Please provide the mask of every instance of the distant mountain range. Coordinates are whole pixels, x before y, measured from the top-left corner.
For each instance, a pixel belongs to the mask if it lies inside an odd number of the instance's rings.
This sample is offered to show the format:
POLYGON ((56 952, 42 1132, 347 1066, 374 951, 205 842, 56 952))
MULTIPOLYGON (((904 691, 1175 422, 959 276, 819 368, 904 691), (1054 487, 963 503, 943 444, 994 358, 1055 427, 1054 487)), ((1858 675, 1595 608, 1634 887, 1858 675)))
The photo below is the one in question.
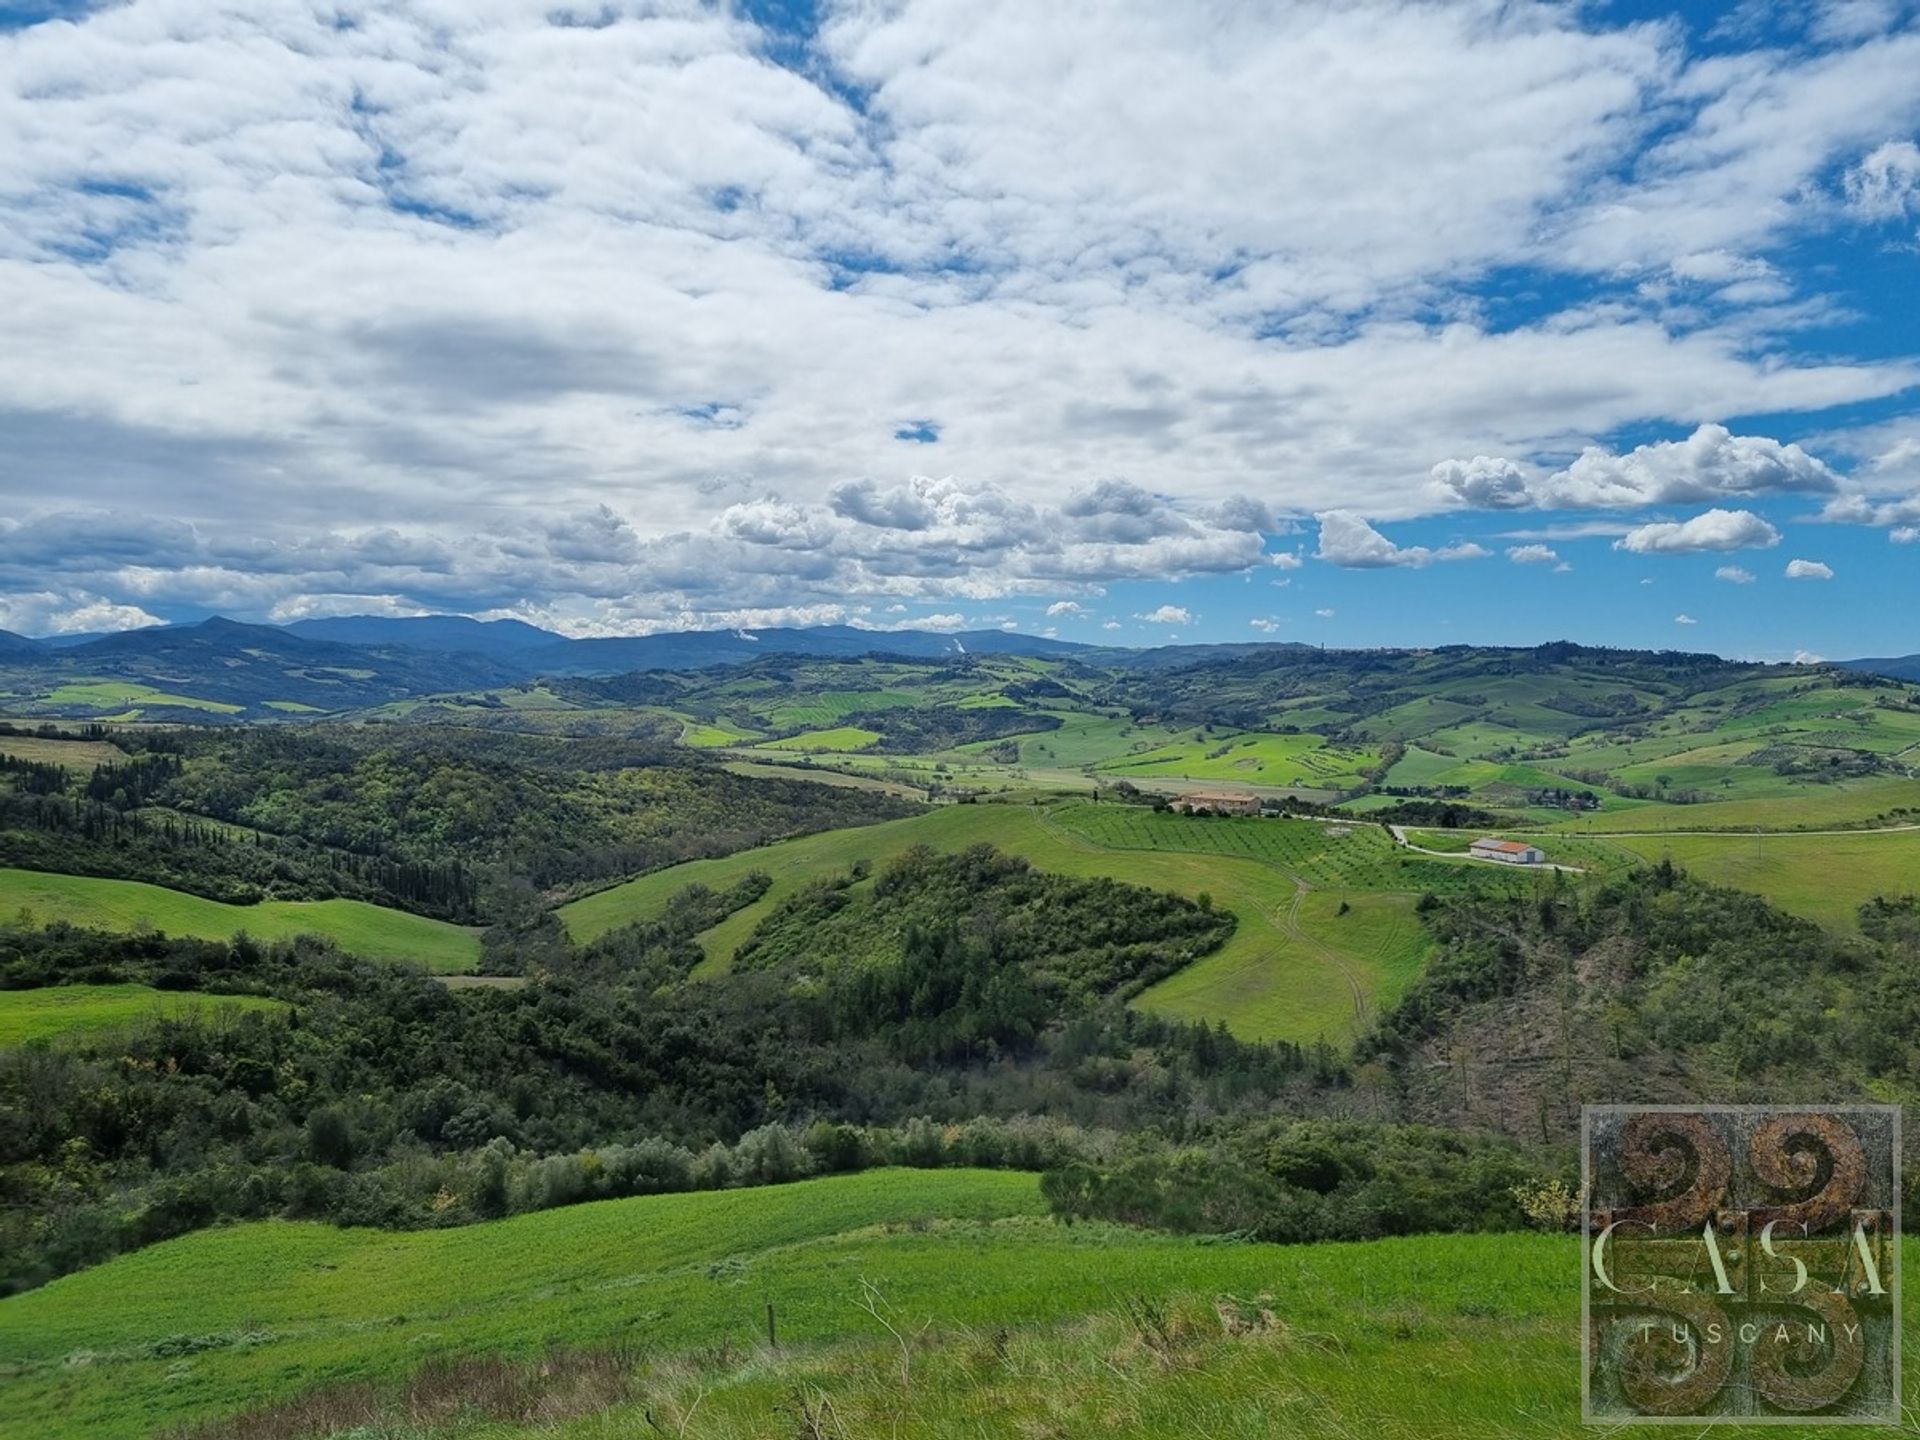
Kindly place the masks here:
MULTIPOLYGON (((1314 648, 1290 644, 1186 645, 1127 651, 996 630, 950 633, 912 630, 876 631, 844 626, 660 633, 646 636, 572 639, 517 620, 480 621, 458 616, 391 617, 350 616, 263 627, 216 617, 198 624, 156 627, 91 638, 32 639, 0 630, 0 687, 21 698, 8 708, 29 713, 102 713, 120 703, 146 714, 289 714, 357 709, 424 695, 497 687, 541 677, 601 677, 643 671, 685 671, 740 664, 773 655, 845 659, 876 653, 923 659, 975 654, 1063 657, 1140 672, 1160 672, 1314 648)), ((1845 668, 1920 681, 1920 656, 1840 662, 1845 668)))
POLYGON ((354 710, 418 696, 509 685, 542 676, 595 677, 651 670, 689 670, 736 664, 774 654, 846 658, 878 652, 927 659, 971 653, 1047 655, 1094 652, 1068 642, 996 631, 963 632, 869 631, 846 627, 676 633, 575 640, 513 620, 482 622, 460 617, 343 617, 269 627, 217 618, 190 625, 153 627, 64 643, 0 633, 0 686, 27 701, 6 707, 28 713, 103 713, 123 704, 152 719, 155 712, 210 715, 354 710))
POLYGON ((1920 655, 1909 655, 1904 657, 1874 658, 1833 662, 1842 668, 1885 676, 1898 679, 1920 681, 1920 655))

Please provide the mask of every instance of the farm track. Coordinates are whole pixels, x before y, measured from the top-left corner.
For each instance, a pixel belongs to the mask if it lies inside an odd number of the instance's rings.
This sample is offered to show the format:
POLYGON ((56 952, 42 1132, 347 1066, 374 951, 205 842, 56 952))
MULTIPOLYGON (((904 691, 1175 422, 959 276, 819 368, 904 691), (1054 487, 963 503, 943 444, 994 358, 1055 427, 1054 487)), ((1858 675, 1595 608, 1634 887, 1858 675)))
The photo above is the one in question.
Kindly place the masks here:
MULTIPOLYGON (((1413 844, 1407 836, 1404 827, 1389 824, 1388 828, 1398 846, 1411 852, 1433 857, 1451 860, 1463 859, 1485 865, 1501 865, 1505 863, 1476 856, 1468 852, 1450 852, 1437 850, 1413 844)), ((1543 862, 1535 865, 1507 867, 1515 870, 1528 871, 1548 870, 1574 874, 1584 874, 1586 868, 1552 862, 1543 862)), ((1517 830, 1508 833, 1519 834, 1531 833, 1517 830)))

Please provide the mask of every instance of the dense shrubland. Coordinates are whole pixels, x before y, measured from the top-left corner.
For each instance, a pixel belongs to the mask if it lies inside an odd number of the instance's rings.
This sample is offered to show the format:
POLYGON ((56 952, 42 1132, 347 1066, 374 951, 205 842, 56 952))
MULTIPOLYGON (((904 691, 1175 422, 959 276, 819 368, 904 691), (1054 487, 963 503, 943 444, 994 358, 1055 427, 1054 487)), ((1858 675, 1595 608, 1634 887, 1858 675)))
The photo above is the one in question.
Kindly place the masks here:
POLYGON ((821 943, 805 944, 806 904, 775 913, 769 946, 723 983, 682 980, 699 956, 692 937, 764 891, 765 876, 751 875, 726 892, 684 891, 659 918, 573 950, 546 925, 511 934, 526 986, 451 990, 421 975, 358 961, 311 941, 263 948, 55 929, 0 932, 0 987, 134 981, 164 988, 267 994, 294 1002, 288 1015, 150 1021, 125 1033, 0 1054, 0 1246, 15 1286, 225 1217, 283 1213, 389 1226, 447 1223, 603 1194, 728 1184, 881 1162, 1051 1164, 1110 1153, 1114 1142, 1072 1138, 1083 1132, 1193 1134, 1227 1116, 1261 1114, 1280 1097, 1338 1077, 1331 1051, 1238 1043, 1219 1029, 1172 1023, 1132 1012, 1118 997, 1177 953, 1199 953, 1229 933, 1230 919, 1139 887, 1058 880, 983 850, 944 858, 915 852, 819 920, 821 943), (1077 923, 1103 925, 1096 938, 1060 953, 1053 907, 1077 923), (863 963, 821 967, 814 957, 844 942, 863 963), (902 915, 914 933, 888 940, 902 915))
POLYGON ((516 919, 530 897, 543 905, 553 893, 823 828, 860 824, 910 813, 913 807, 890 796, 792 781, 744 778, 660 747, 619 740, 572 740, 417 729, 266 728, 127 732, 115 739, 132 753, 81 778, 49 764, 0 763, 0 864, 156 883, 229 902, 340 897, 370 900, 468 924, 516 919))

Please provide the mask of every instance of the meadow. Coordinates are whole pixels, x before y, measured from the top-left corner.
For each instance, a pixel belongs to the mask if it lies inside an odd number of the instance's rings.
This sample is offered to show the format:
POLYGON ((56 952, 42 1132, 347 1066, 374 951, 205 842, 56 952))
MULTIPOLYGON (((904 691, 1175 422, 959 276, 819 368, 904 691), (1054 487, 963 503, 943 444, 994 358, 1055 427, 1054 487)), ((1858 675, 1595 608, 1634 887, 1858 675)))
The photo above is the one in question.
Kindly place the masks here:
POLYGON ((1229 781, 1309 791, 1336 791, 1362 783, 1363 773, 1380 763, 1378 751, 1331 744, 1318 734, 1245 733, 1186 739, 1138 754, 1098 762, 1101 772, 1127 777, 1147 776, 1229 781))
POLYGON ((198 710, 221 715, 239 714, 246 707, 162 690, 139 682, 103 679, 88 681, 74 681, 61 684, 49 691, 45 698, 51 704, 100 710, 120 710, 129 707, 149 706, 198 710))
POLYGON ((24 990, 0 990, 0 1050, 42 1039, 53 1039, 119 1027, 153 1017, 200 1013, 214 1015, 283 1008, 283 1002, 254 996, 225 996, 195 992, 163 991, 136 984, 66 985, 24 990))
POLYGON ((156 930, 169 935, 225 940, 244 933, 261 940, 284 940, 302 934, 322 935, 348 951, 368 958, 418 965, 442 974, 472 969, 479 957, 479 931, 357 900, 265 901, 252 905, 232 905, 140 882, 0 868, 0 916, 43 925, 57 922, 114 930, 156 930))
POLYGON ((767 742, 759 748, 766 749, 825 753, 838 752, 856 752, 869 748, 883 738, 879 732, 854 726, 834 726, 829 728, 805 731, 777 740, 767 742))
POLYGON ((1859 905, 1877 897, 1895 898, 1920 893, 1920 830, 1812 836, 1774 833, 1748 836, 1673 835, 1614 839, 1608 843, 1645 861, 1667 860, 1712 883, 1764 894, 1776 906, 1837 930, 1856 931, 1859 905))
POLYGON ((1689 804, 1645 804, 1584 815, 1558 823, 1554 829, 1597 834, 1695 830, 1736 831, 1771 830, 1798 831, 1865 826, 1894 811, 1920 809, 1920 779, 1876 776, 1823 783, 1803 782, 1771 796, 1689 804))
MULTIPOLYGON (((0 1438, 16 1440, 124 1440, 341 1382, 394 1383, 434 1358, 500 1354, 536 1361, 555 1347, 617 1346, 638 1371, 632 1403, 549 1426, 454 1425, 434 1436, 541 1437, 838 1435, 1535 1437, 1578 1435, 1578 1248, 1570 1237, 1523 1234, 1441 1236, 1303 1246, 1220 1243, 1044 1218, 1034 1176, 982 1171, 883 1171, 768 1188, 602 1202, 453 1230, 393 1234, 278 1221, 233 1226, 176 1239, 0 1302, 0 1438), (802 1429, 797 1400, 832 1426, 802 1429), (777 1348, 764 1340, 767 1305, 777 1314, 777 1348)), ((424 1440, 424 1430, 359 1431, 424 1440)))
POLYGON ((127 756, 122 750, 104 741, 69 738, 56 739, 31 736, 0 735, 0 754, 31 763, 60 765, 69 770, 83 774, 88 773, 97 765, 125 762, 127 756))

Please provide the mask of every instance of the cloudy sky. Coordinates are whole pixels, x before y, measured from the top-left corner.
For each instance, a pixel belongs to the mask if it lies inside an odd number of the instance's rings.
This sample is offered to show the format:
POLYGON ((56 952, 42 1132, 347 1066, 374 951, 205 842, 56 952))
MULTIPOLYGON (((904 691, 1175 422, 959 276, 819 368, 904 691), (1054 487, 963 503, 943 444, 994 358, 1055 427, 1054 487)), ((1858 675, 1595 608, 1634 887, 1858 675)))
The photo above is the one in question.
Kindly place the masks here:
POLYGON ((783 623, 1013 627, 1105 642, 1273 638, 1356 645, 1567 638, 1776 657, 1920 651, 1920 12, 1904 0, 1699 6, 970 0, 382 0, 0 0, 0 626, 41 635, 199 618, 447 611, 515 615, 577 634, 783 623))

